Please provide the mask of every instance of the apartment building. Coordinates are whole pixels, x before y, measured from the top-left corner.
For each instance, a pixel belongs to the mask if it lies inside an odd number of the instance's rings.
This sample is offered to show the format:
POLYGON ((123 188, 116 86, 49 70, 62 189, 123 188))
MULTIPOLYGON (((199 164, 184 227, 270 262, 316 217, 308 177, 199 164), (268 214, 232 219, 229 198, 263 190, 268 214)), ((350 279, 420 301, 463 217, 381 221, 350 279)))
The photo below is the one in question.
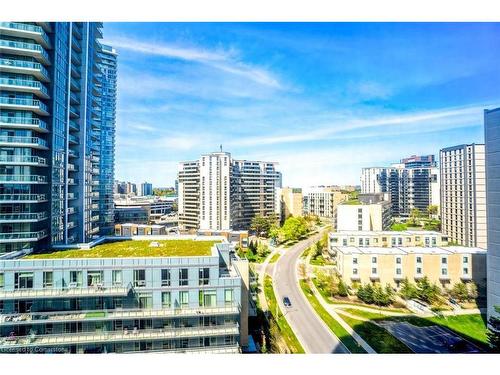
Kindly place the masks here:
POLYGON ((250 227, 252 219, 257 215, 266 216, 273 215, 276 211, 277 204, 276 190, 280 182, 281 176, 276 169, 277 163, 273 162, 239 160, 233 159, 230 153, 221 151, 202 155, 198 161, 181 162, 179 166, 178 179, 179 196, 178 201, 179 223, 180 229, 184 231, 209 230, 244 230, 250 227))
POLYGON ((115 211, 114 223, 125 223, 148 224, 157 223, 164 216, 172 213, 175 200, 175 198, 152 197, 128 197, 124 199, 114 199, 115 211))
POLYGON ((348 200, 350 195, 337 190, 335 187, 311 187, 304 194, 303 210, 305 215, 309 214, 324 218, 329 218, 334 219, 336 215, 336 209, 339 204, 348 200))
POLYGON ((415 246, 426 247, 437 247, 448 246, 448 237, 439 232, 431 231, 413 231, 412 230, 399 232, 395 231, 339 231, 329 233, 329 245, 332 249, 339 246, 346 247, 409 247, 415 246))
POLYGON ((486 250, 481 248, 456 246, 438 247, 407 246, 403 247, 357 246, 339 246, 330 249, 332 256, 336 261, 339 274, 345 283, 349 285, 356 282, 364 284, 371 283, 389 284, 394 288, 399 289, 402 281, 406 278, 413 283, 426 276, 432 282, 443 288, 449 289, 459 282, 474 282, 479 288, 484 289, 486 282, 486 250))
POLYGON ((151 183, 145 182, 143 183, 141 183, 140 191, 140 195, 143 196, 152 196, 153 194, 153 186, 151 183))
POLYGON ((487 273, 488 285, 487 289, 488 293, 487 299, 488 311, 488 317, 499 314, 495 310, 495 306, 500 306, 500 107, 492 110, 485 110, 484 114, 485 134, 486 187, 487 199, 487 217, 488 269, 487 273))
POLYGON ((389 229, 391 222, 391 207, 389 201, 384 200, 382 192, 377 194, 359 194, 358 200, 351 200, 338 204, 336 211, 336 216, 334 222, 336 231, 380 231, 389 229))
POLYGON ((302 188, 297 188, 286 187, 277 189, 278 200, 277 213, 282 221, 291 216, 297 217, 303 215, 303 201, 302 188))
POLYGON ((441 197, 441 212, 442 230, 452 241, 465 246, 475 246, 486 248, 487 244, 486 209, 486 187, 485 164, 485 153, 483 144, 470 144, 445 148, 440 151, 441 197))
POLYGON ((165 225, 157 225, 153 224, 151 225, 145 224, 125 223, 123 224, 116 224, 114 227, 114 235, 120 237, 143 236, 147 236, 149 235, 154 236, 163 235, 167 235, 167 229, 165 225))
POLYGON ((0 22, 0 254, 26 252, 58 245, 87 242, 101 234, 100 223, 109 226, 109 196, 100 194, 106 186, 100 187, 101 179, 113 181, 113 170, 107 170, 113 163, 113 154, 103 150, 103 144, 114 144, 114 121, 107 119, 114 117, 114 99, 105 94, 103 104, 103 88, 111 84, 103 72, 103 49, 99 41, 102 37, 102 22, 36 22, 30 23, 0 22))
POLYGON ((103 251, 100 247, 112 244, 99 245, 91 249, 75 251, 71 250, 9 260, 0 260, 0 353, 126 353, 134 352, 199 353, 238 353, 248 345, 248 263, 234 255, 232 246, 222 238, 166 239, 160 236, 152 238, 146 250, 131 245, 134 251, 116 248, 113 257, 102 257, 103 251), (178 251, 188 245, 186 257, 178 251))
POLYGON ((361 193, 388 193, 390 198, 391 206, 391 215, 397 217, 409 217, 411 210, 415 208, 419 209, 421 212, 425 212, 430 205, 435 205, 440 206, 440 175, 433 155, 425 156, 413 156, 402 159, 400 163, 392 165, 388 167, 377 167, 363 168, 361 175, 361 193))

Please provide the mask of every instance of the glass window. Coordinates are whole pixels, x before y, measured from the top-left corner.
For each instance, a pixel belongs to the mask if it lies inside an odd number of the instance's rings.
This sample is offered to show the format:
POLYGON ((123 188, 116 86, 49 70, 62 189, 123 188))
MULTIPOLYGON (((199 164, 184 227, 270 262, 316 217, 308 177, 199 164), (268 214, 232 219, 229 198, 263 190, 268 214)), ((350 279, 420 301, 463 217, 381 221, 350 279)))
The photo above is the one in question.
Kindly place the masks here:
POLYGON ((82 285, 83 278, 82 271, 70 271, 70 287, 81 287, 82 285))
POLYGON ((377 263, 377 258, 376 257, 372 257, 372 263, 375 264, 377 263))
POLYGON ((2 273, 0 273, 0 289, 3 289, 4 287, 4 274, 2 273))
POLYGON ((162 269, 161 272, 161 286, 170 286, 171 284, 171 276, 170 269, 162 269))
POLYGON ((19 272, 15 273, 15 289, 32 289, 33 287, 33 272, 19 272))
POLYGON ((180 306, 183 307, 188 307, 189 305, 189 292, 187 291, 180 291, 179 294, 180 306))
POLYGON ((419 267, 417 267, 416 272, 417 270, 417 274, 421 274, 422 273, 422 269, 419 267))
POLYGON ((112 282, 113 286, 122 286, 122 281, 123 283, 122 276, 122 271, 120 270, 113 270, 112 273, 112 282))
POLYGON ((466 264, 468 263, 468 258, 469 257, 465 256, 463 258, 463 263, 466 264))
POLYGON ((396 274, 399 275, 403 274, 402 273, 402 272, 401 268, 397 268, 396 270, 396 274))
POLYGON ((441 263, 443 264, 447 264, 447 258, 446 257, 442 257, 441 259, 441 263))
POLYGON ((208 268, 200 268, 199 271, 199 285, 207 285, 209 284, 210 274, 210 269, 208 268))
POLYGON ((148 309, 152 308, 152 295, 148 293, 143 293, 145 294, 139 294, 138 297, 139 304, 139 308, 144 308, 148 309))
POLYGON ((375 274, 373 275, 377 274, 377 268, 372 268, 372 274, 375 274))
POLYGON ((463 274, 466 275, 468 274, 468 268, 466 267, 464 268, 463 269, 463 274))
POLYGON ((443 275, 447 275, 447 269, 446 268, 442 268, 441 273, 443 275))
POLYGON ((347 240, 345 237, 343 240, 343 246, 347 246, 347 240))
POLYGON ((200 290, 199 293, 199 306, 202 307, 216 307, 216 290, 200 290))
POLYGON ((170 308, 171 306, 171 292, 162 292, 162 308, 170 308))
POLYGON ((357 258, 353 258, 353 264, 358 264, 358 259, 357 258))
POLYGON ((400 257, 397 257, 396 259, 396 263, 399 264, 401 264, 402 260, 400 257))
POLYGON ((179 285, 182 286, 187 286, 188 284, 188 269, 186 268, 181 268, 183 269, 179 269, 179 285))
POLYGON ((103 271, 88 271, 87 276, 87 286, 102 286, 103 284, 103 271))
POLYGON ((422 258, 421 257, 417 257, 416 260, 417 263, 422 263, 422 258))
POLYGON ((233 303, 234 298, 233 297, 233 289, 225 289, 224 293, 224 297, 225 305, 232 305, 233 303))
POLYGON ((43 288, 51 288, 53 285, 53 272, 51 271, 46 271, 44 272, 43 273, 43 288))
POLYGON ((353 270, 353 275, 357 275, 358 274, 358 270, 359 269, 355 268, 353 270))
POLYGON ((145 270, 134 270, 134 287, 145 287, 146 285, 146 283, 145 270))

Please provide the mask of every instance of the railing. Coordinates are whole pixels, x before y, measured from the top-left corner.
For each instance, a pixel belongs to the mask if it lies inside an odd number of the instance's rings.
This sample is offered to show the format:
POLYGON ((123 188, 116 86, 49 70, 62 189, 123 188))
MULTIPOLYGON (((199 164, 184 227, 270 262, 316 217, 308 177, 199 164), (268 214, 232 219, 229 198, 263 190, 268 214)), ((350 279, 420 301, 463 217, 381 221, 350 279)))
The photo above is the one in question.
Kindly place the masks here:
POLYGON ((13 79, 9 78, 0 78, 0 84, 5 85, 14 86, 29 87, 38 89, 46 95, 49 96, 49 93, 47 88, 41 82, 34 80, 13 79))
POLYGON ((8 66, 22 68, 35 70, 39 70, 44 76, 48 78, 49 74, 46 68, 41 64, 36 62, 20 60, 15 60, 3 58, 1 58, 0 61, 0 65, 3 66, 8 66))
POLYGON ((105 310, 91 310, 46 312, 30 313, 0 314, 0 325, 44 324, 54 322, 87 321, 92 320, 96 321, 107 320, 124 320, 133 319, 183 317, 230 315, 238 315, 240 311, 238 304, 228 307, 202 308, 195 308, 177 309, 173 308, 163 309, 127 309, 105 310))
POLYGON ((17 201, 24 202, 40 202, 48 200, 45 194, 0 194, 0 202, 13 202, 17 201))
MULTIPOLYGON (((43 238, 47 236, 47 231, 45 230, 40 230, 42 231, 34 232, 26 232, 4 233, 0 233, 0 240, 4 240, 25 239, 35 239, 37 240, 43 238)), ((2 295, 6 293, 1 291, 0 292, 0 299, 2 299, 2 295)))
POLYGON ((69 148, 68 155, 71 157, 78 157, 79 155, 78 151, 77 151, 70 149, 69 148))
POLYGON ((49 61, 49 56, 48 54, 43 47, 37 44, 31 43, 22 42, 5 40, 0 40, 0 47, 7 47, 12 48, 29 50, 33 51, 38 52, 48 61, 49 61))
POLYGON ((48 112, 48 108, 44 103, 37 99, 26 99, 16 98, 0 97, 0 104, 18 105, 21 106, 39 107, 42 111, 48 112))
POLYGON ((48 165, 47 164, 46 160, 47 159, 36 156, 18 155, 0 155, 0 163, 25 163, 36 164, 44 166, 48 165))
POLYGON ((13 124, 24 125, 28 126, 33 125, 38 126, 38 127, 43 129, 48 130, 48 126, 46 122, 37 118, 33 118, 13 117, 3 116, 1 117, 0 118, 0 123, 7 124, 13 124))
POLYGON ((18 336, 3 337, 0 341, 0 348, 35 346, 50 346, 59 344, 78 344, 102 342, 119 342, 161 339, 176 338, 205 337, 227 335, 239 335, 239 328, 238 324, 209 327, 181 328, 131 330, 96 332, 67 333, 61 334, 38 335, 34 334, 28 336, 18 336))
POLYGON ((0 136, 0 143, 13 143, 26 144, 39 145, 45 147, 47 147, 47 142, 43 139, 36 137, 32 137, 10 136, 0 136))
POLYGON ((47 35, 43 29, 42 27, 33 25, 20 23, 10 22, 0 22, 0 27, 14 29, 26 31, 35 33, 39 33, 43 39, 47 44, 48 45, 50 45, 50 41, 47 35))
POLYGON ((185 348, 160 349, 146 350, 128 350, 121 352, 125 354, 148 353, 179 353, 192 354, 190 353, 199 354, 235 354, 242 353, 238 344, 229 344, 231 345, 204 346, 192 346, 185 348))
POLYGON ((13 221, 24 221, 31 220, 29 221, 35 220, 39 221, 40 220, 46 219, 48 216, 46 212, 40 212, 38 213, 30 213, 8 214, 0 214, 0 222, 13 221))
POLYGON ((86 288, 47 289, 18 289, 11 291, 0 290, 0 299, 40 298, 67 298, 82 297, 106 295, 111 296, 126 296, 131 288, 130 283, 128 287, 114 287, 94 286, 86 288))
POLYGON ((36 175, 0 175, 0 182, 39 182, 44 183, 47 181, 46 176, 36 175))
POLYGON ((78 137, 72 134, 69 134, 69 141, 72 142, 76 143, 77 145, 79 142, 79 141, 78 137))

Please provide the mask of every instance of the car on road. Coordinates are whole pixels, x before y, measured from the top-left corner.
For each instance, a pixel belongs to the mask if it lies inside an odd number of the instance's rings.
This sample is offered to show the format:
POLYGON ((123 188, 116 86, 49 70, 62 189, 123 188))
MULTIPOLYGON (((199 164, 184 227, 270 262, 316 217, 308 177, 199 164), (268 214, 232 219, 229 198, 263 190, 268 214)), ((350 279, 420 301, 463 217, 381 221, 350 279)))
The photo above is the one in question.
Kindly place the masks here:
POLYGON ((285 307, 291 307, 292 305, 290 300, 286 295, 283 299, 283 303, 285 307))

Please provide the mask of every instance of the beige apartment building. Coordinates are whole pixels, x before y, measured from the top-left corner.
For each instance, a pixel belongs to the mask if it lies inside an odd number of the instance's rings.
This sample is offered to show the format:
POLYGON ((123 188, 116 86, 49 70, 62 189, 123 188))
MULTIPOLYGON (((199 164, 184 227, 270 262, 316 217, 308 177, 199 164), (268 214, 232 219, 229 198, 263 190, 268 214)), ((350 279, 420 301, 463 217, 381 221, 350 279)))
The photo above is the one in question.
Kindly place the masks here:
POLYGON ((343 193, 335 187, 313 187, 308 190, 306 194, 304 194, 304 206, 303 211, 305 215, 310 214, 318 216, 318 217, 334 219, 336 215, 336 209, 339 204, 348 200, 349 198, 349 194, 343 193))
POLYGON ((442 231, 449 236, 450 240, 464 246, 475 246, 483 248, 487 247, 486 186, 485 159, 485 149, 484 144, 469 144, 456 146, 443 149, 440 152, 441 194, 441 209, 442 231))
POLYGON ((448 245, 448 237, 439 232, 433 231, 415 231, 409 230, 407 231, 339 231, 329 233, 329 246, 332 250, 335 247, 381 247, 385 248, 392 247, 439 247, 448 245))
POLYGON ((278 190, 279 197, 278 202, 279 202, 278 209, 279 212, 277 212, 281 219, 284 220, 291 216, 297 217, 298 216, 302 216, 303 212, 303 201, 302 188, 297 188, 285 187, 278 190))
POLYGON ((349 285, 355 282, 363 284, 378 282, 383 285, 389 284, 394 288, 399 289, 402 280, 407 279, 414 282, 427 276, 431 283, 435 283, 444 289, 449 289, 458 282, 474 282, 482 289, 486 283, 486 249, 456 246, 440 247, 422 247, 418 246, 400 247, 374 247, 338 246, 329 249, 337 264, 338 272, 345 283, 349 285))
POLYGON ((391 222, 391 205, 389 201, 385 200, 382 193, 376 194, 360 194, 358 200, 351 200, 338 204, 336 211, 336 217, 334 221, 336 231, 380 231, 389 229, 391 222))

